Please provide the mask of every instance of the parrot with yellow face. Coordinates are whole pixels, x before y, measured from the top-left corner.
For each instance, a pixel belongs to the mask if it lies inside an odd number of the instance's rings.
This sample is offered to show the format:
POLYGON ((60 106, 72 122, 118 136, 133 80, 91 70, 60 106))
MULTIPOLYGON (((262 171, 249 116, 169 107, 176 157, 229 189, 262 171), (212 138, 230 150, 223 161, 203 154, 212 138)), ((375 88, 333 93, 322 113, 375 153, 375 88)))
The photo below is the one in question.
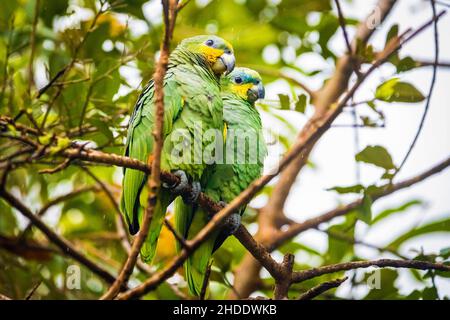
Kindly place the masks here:
MULTIPOLYGON (((226 142, 224 146, 223 155, 224 162, 209 166, 203 173, 202 182, 203 192, 215 201, 225 205, 230 202, 262 174, 263 164, 267 151, 263 137, 261 120, 258 111, 255 107, 255 101, 264 97, 265 92, 260 75, 256 71, 246 68, 235 68, 233 72, 222 78, 221 85, 223 104, 223 118, 225 125, 224 133, 226 142)), ((239 226, 245 205, 239 211, 229 216, 221 229, 215 232, 190 255, 184 264, 186 277, 190 293, 194 295, 200 295, 204 280, 206 271, 212 255, 221 245, 229 235, 233 234, 239 226)), ((196 204, 190 205, 177 198, 175 202, 175 223, 177 231, 187 239, 192 239, 207 224, 211 217, 205 210, 196 204)), ((182 249, 179 244, 178 249, 182 249)))

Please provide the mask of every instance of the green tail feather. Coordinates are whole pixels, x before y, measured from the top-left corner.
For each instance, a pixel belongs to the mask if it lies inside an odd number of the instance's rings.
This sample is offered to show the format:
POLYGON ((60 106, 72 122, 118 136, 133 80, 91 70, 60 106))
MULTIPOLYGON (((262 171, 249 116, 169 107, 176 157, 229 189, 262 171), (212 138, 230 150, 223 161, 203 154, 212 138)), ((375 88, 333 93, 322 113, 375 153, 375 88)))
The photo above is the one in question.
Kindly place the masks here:
MULTIPOLYGON (((157 242, 163 225, 167 207, 170 203, 170 199, 171 197, 170 193, 166 191, 163 191, 159 193, 152 217, 148 235, 140 251, 142 260, 147 263, 151 264, 156 252, 157 242)), ((139 218, 142 226, 142 220, 144 211, 141 206, 139 213, 139 218)))
MULTIPOLYGON (((175 224, 175 228, 179 235, 184 236, 182 237, 187 238, 188 227, 191 223, 193 215, 193 209, 191 205, 186 205, 181 197, 177 197, 174 201, 175 224)), ((183 249, 180 242, 176 241, 176 249, 178 253, 183 249)))
POLYGON ((191 295, 199 296, 205 280, 205 275, 211 258, 215 240, 216 234, 213 234, 211 238, 205 242, 188 258, 184 264, 186 280, 187 280, 188 284, 189 291, 191 295))
MULTIPOLYGON (((188 284, 189 290, 192 295, 200 295, 202 287, 204 283, 205 275, 212 255, 215 242, 219 232, 217 231, 210 235, 210 237, 197 248, 186 261, 184 265, 186 277, 188 284)), ((202 208, 198 208, 193 215, 191 223, 189 224, 188 239, 191 239, 196 236, 201 229, 210 221, 208 215, 202 208)))

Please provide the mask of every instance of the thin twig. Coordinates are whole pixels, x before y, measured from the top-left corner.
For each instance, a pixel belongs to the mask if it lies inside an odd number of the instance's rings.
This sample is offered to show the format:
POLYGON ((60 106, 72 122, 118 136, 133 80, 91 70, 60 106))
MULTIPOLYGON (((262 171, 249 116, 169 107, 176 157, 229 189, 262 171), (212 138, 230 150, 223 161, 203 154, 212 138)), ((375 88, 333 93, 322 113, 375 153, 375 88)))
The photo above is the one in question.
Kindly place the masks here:
POLYGON ((325 292, 331 289, 339 287, 342 283, 348 279, 348 277, 344 277, 344 278, 334 280, 327 282, 322 283, 312 288, 303 294, 297 299, 299 300, 311 300, 325 292))
POLYGON ((168 218, 164 219, 164 223, 167 228, 173 235, 177 242, 180 243, 181 247, 187 249, 185 250, 190 250, 188 243, 187 244, 186 239, 184 239, 172 225, 168 219, 166 219, 168 218))
POLYGON ((179 12, 191 1, 189 0, 182 0, 178 3, 176 11, 179 12))
MULTIPOLYGON (((109 9, 103 9, 105 3, 101 2, 101 6, 95 15, 88 29, 78 45, 77 45, 75 49, 71 60, 67 66, 62 69, 50 80, 48 84, 43 87, 38 93, 37 98, 41 97, 47 90, 53 86, 58 79, 61 79, 61 81, 65 81, 65 79, 69 72, 73 67, 78 58, 78 55, 81 49, 84 45, 89 36, 94 30, 101 15, 105 13, 109 9)), ((54 103, 61 94, 64 86, 58 86, 57 91, 50 102, 49 102, 39 129, 44 129, 48 116, 52 107, 54 103)))
POLYGON ((30 49, 31 47, 28 69, 28 94, 31 98, 31 88, 34 84, 34 79, 33 66, 34 58, 36 47, 36 32, 39 15, 40 0, 36 0, 35 4, 34 13, 34 17, 33 21, 31 34, 30 39, 30 49))
POLYGON ((401 268, 406 268, 424 270, 436 270, 450 272, 450 266, 439 263, 434 263, 416 260, 405 260, 383 259, 378 260, 368 261, 356 261, 331 265, 310 269, 303 271, 294 272, 292 278, 292 283, 299 283, 322 275, 361 268, 378 267, 382 268, 386 267, 401 268))
POLYGON ((395 177, 404 166, 417 142, 424 125, 426 117, 428 113, 431 101, 431 99, 437 75, 437 70, 439 58, 439 38, 437 22, 436 8, 434 0, 430 0, 433 15, 434 43, 434 53, 435 51, 433 67, 432 77, 428 94, 427 99, 422 117, 419 126, 412 142, 407 152, 398 168, 394 174, 395 177))
POLYGON ((347 51, 350 56, 351 54, 352 56, 353 52, 349 38, 347 33, 345 19, 340 5, 340 1, 338 0, 333 1, 335 2, 337 8, 339 21, 341 28, 343 32, 345 43, 347 47, 347 51))
POLYGON ((33 295, 40 285, 41 285, 42 281, 43 280, 39 281, 38 281, 31 289, 28 293, 25 298, 25 300, 30 300, 33 295))
POLYGON ((212 261, 212 259, 208 264, 204 277, 202 286, 199 298, 199 300, 205 300, 205 298, 208 286, 210 274, 211 273, 212 261))

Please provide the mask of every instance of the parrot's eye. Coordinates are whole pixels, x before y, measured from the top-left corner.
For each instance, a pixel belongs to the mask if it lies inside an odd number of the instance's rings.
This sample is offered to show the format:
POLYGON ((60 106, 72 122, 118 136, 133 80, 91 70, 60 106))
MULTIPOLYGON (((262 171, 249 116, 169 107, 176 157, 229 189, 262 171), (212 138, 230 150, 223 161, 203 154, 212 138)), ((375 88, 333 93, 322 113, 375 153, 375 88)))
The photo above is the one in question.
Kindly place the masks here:
POLYGON ((228 49, 228 48, 223 51, 227 54, 231 54, 232 53, 230 49, 228 49))
POLYGON ((235 83, 238 84, 242 83, 242 78, 240 77, 236 77, 235 79, 235 83))
POLYGON ((213 46, 214 42, 214 41, 210 39, 208 40, 204 43, 208 46, 213 46))

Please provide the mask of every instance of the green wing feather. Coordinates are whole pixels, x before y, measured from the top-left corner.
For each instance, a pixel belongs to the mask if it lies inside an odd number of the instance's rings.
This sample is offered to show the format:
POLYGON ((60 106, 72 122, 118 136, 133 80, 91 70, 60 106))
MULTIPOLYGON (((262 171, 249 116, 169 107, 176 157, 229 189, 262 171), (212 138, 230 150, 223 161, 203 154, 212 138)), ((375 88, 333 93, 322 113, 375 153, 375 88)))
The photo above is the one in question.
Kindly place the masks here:
MULTIPOLYGON (((161 158, 161 170, 170 171, 181 169, 185 171, 191 179, 199 180, 207 165, 203 160, 199 162, 175 162, 171 154, 175 144, 172 134, 184 129, 191 138, 191 150, 195 140, 195 129, 198 123, 201 122, 200 140, 204 132, 212 128, 222 130, 223 122, 223 104, 220 94, 218 78, 211 71, 199 65, 193 64, 190 55, 178 48, 171 54, 171 59, 176 59, 178 64, 170 64, 164 83, 164 143, 161 158)), ((154 140, 152 134, 154 123, 155 108, 154 103, 154 85, 152 81, 143 91, 139 98, 130 121, 125 155, 146 162, 153 149, 154 140)), ((135 234, 139 229, 139 222, 141 221, 146 203, 146 175, 139 171, 125 168, 124 173, 121 206, 125 218, 129 225, 130 233, 135 234)), ((167 207, 174 200, 169 191, 162 189, 158 197, 147 239, 141 251, 142 258, 150 263, 155 253, 158 239, 167 207)), ((203 149, 207 142, 202 139, 203 149)))
MULTIPOLYGON (((137 102, 129 124, 127 142, 125 151, 125 155, 147 163, 149 155, 153 152, 154 139, 152 135, 154 120, 155 107, 153 102, 154 90, 153 80, 144 89, 137 102)), ((147 178, 146 174, 138 170, 124 168, 123 188, 121 202, 121 210, 129 226, 130 234, 135 234, 139 229, 146 203, 146 184, 147 178)), ((147 239, 141 250, 141 255, 144 261, 150 262, 153 258, 166 209, 170 202, 170 195, 168 191, 160 191, 154 211, 147 239)), ((164 87, 165 116, 164 117, 164 137, 171 131, 174 122, 178 116, 183 106, 183 99, 177 92, 177 83, 173 80, 171 72, 166 77, 164 87)))

